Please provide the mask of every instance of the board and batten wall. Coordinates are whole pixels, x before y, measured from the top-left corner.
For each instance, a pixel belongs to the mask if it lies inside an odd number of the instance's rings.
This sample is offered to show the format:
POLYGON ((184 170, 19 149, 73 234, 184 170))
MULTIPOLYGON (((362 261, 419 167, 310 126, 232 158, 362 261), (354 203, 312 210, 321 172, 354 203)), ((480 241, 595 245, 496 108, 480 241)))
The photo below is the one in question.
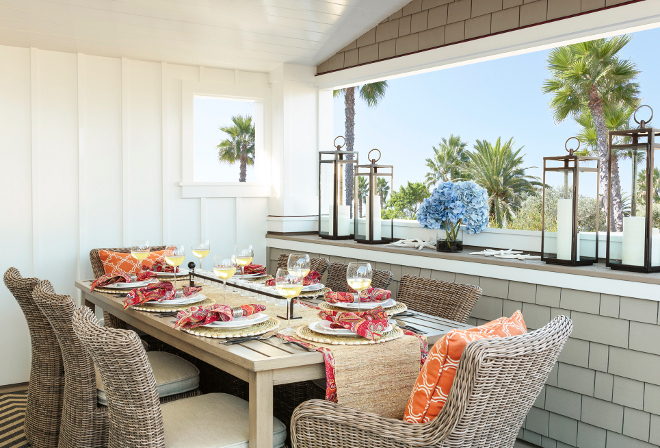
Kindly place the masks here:
MULTIPOLYGON (((0 177, 1 206, 0 233, 0 272, 14 265, 24 275, 50 280, 57 292, 79 298, 74 286, 75 279, 93 277, 88 252, 94 247, 124 247, 136 239, 148 239, 151 244, 184 244, 188 250, 186 262, 197 261, 189 252, 194 237, 210 238, 212 250, 205 262, 208 267, 214 254, 231 254, 236 240, 255 245, 255 262, 266 262, 265 241, 268 198, 206 198, 182 199, 179 183, 182 179, 182 80, 268 87, 268 74, 226 70, 4 46, 0 46, 0 134, 1 138, 0 177)), ((0 385, 23 382, 29 379, 30 339, 24 317, 15 300, 3 284, 0 289, 0 385)))
MULTIPOLYGON (((561 313, 572 319, 574 328, 545 386, 528 415, 519 434, 520 438, 545 448, 657 448, 660 444, 660 326, 658 301, 619 296, 538 284, 534 283, 535 271, 529 269, 529 283, 381 262, 383 252, 363 250, 364 260, 373 263, 377 269, 391 270, 394 279, 389 288, 396 297, 401 277, 406 274, 481 286, 484 293, 473 309, 468 324, 480 325, 503 316, 511 316, 517 309, 522 311, 529 330, 538 329, 561 313)), ((289 253, 286 241, 277 240, 274 247, 270 247, 272 240, 267 239, 270 270, 275 268, 280 253, 289 253)), ((345 263, 359 260, 321 253, 309 253, 312 257, 324 256, 332 262, 345 263)), ((474 273, 484 272, 486 265, 474 263, 474 273)), ((418 257, 428 265, 427 257, 418 257)), ((300 246, 292 246, 297 251, 302 250, 300 246)))

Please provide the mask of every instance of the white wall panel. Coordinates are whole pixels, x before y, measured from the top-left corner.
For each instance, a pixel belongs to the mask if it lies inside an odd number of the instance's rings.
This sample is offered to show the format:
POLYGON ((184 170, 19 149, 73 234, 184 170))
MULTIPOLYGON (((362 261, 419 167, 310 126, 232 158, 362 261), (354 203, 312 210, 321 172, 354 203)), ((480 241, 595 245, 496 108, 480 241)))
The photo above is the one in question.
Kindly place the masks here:
MULTIPOLYGON (((205 264, 206 268, 210 267, 213 259, 214 255, 227 256, 232 254, 236 243, 234 236, 236 231, 234 210, 236 198, 209 198, 203 201, 206 209, 205 213, 207 221, 206 226, 206 237, 211 241, 211 253, 205 261, 208 260, 205 264)), ((238 243, 243 243, 239 239, 238 243)), ((265 249, 265 240, 264 242, 264 251, 265 249)))
MULTIPOLYGON (((0 135, 2 139, 0 169, 0 243, 4 254, 0 259, 0 271, 3 275, 9 267, 14 266, 26 277, 32 276, 31 175, 31 125, 30 102, 30 50, 24 48, 0 47, 0 89, 0 135)), ((3 284, 0 288, 0 357, 3 361, 3 366, 0 370, 0 384, 10 384, 25 381, 29 373, 30 342, 27 326, 17 303, 3 284)))

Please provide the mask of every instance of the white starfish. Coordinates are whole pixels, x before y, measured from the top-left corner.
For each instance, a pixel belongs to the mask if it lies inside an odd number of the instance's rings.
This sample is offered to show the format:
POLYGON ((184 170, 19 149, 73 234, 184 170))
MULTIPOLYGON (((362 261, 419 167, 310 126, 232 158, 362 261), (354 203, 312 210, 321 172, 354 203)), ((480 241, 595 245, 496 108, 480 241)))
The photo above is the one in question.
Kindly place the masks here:
POLYGON ((509 255, 513 255, 522 254, 524 251, 515 251, 511 249, 505 250, 500 250, 486 249, 479 252, 473 252, 469 255, 480 255, 489 256, 504 257, 509 255))
POLYGON ((524 261, 524 260, 541 259, 541 257, 540 256, 536 256, 529 254, 503 254, 501 255, 496 255, 494 256, 498 258, 511 259, 516 259, 524 261))
POLYGON ((421 251, 426 247, 433 249, 435 249, 435 241, 431 240, 427 241, 417 238, 412 239, 404 239, 388 244, 388 246, 409 247, 416 248, 421 251))

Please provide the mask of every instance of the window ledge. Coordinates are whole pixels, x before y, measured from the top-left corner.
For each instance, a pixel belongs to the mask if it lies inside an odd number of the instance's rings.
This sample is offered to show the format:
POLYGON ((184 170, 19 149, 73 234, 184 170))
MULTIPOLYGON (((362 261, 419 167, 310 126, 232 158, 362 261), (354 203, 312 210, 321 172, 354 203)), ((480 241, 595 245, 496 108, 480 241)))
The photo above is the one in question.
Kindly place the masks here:
POLYGON ((272 185, 248 182, 244 183, 240 182, 180 182, 179 184, 182 188, 182 198, 210 198, 214 197, 218 198, 237 197, 273 197, 273 192, 272 185))

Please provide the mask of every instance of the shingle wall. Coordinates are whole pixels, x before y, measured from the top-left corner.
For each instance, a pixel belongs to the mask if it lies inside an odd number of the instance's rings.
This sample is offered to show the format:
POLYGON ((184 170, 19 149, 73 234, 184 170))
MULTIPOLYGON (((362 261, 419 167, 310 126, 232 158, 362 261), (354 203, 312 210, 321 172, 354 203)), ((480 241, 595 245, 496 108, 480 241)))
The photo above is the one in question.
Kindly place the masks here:
POLYGON ((318 74, 342 69, 464 41, 572 16, 626 3, 631 0, 414 0, 408 4, 317 67, 318 74))
MULTIPOLYGON (((390 288, 395 295, 402 275, 408 274, 477 285, 483 289, 483 295, 472 311, 469 323, 476 325, 522 310, 528 329, 541 328, 560 313, 570 317, 574 325, 574 330, 549 378, 545 387, 529 414, 520 433, 520 438, 543 447, 616 448, 654 447, 660 445, 660 327, 658 319, 659 307, 656 301, 622 297, 554 287, 382 263, 372 260, 361 260, 370 262, 378 268, 392 271, 395 278, 390 288)), ((270 270, 274 270, 281 249, 269 248, 270 270)), ((328 256, 331 262, 347 263, 355 260, 332 256, 328 256)))

